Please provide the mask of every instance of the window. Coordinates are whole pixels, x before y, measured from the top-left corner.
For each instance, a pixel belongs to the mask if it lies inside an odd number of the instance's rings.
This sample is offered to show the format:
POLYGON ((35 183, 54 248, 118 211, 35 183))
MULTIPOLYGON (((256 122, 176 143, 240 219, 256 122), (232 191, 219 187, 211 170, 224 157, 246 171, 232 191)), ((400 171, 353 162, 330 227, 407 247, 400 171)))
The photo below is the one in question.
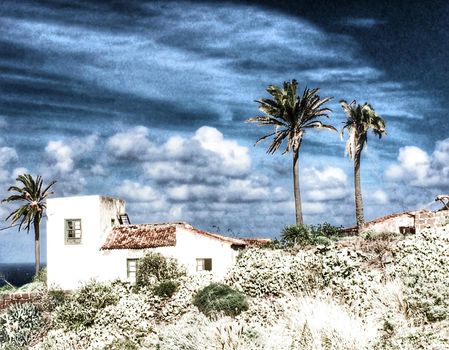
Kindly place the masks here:
POLYGON ((196 259, 196 271, 211 271, 212 269, 212 259, 208 258, 199 258, 201 259, 196 259))
POLYGON ((111 218, 111 227, 115 226, 115 219, 113 218, 111 218))
POLYGON ((65 238, 66 244, 80 244, 81 242, 82 232, 81 223, 81 219, 68 219, 66 220, 65 221, 65 238))
POLYGON ((403 234, 415 234, 415 228, 413 227, 408 227, 400 226, 399 229, 400 233, 403 234))
POLYGON ((136 282, 136 278, 138 265, 138 259, 127 259, 127 276, 128 280, 132 283, 134 283, 136 282))

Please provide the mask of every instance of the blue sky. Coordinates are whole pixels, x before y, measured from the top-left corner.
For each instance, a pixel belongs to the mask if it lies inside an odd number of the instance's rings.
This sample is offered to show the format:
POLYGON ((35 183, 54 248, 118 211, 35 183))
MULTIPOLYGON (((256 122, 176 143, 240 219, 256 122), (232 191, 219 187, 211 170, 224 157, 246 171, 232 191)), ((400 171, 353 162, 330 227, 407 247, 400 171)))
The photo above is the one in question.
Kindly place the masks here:
MULTIPOLYGON (((290 155, 265 155, 267 143, 253 147, 255 140, 271 130, 244 123, 245 119, 258 114, 256 99, 266 96, 265 87, 295 78, 301 87, 321 87, 321 96, 333 96, 331 123, 339 129, 345 119, 338 100, 369 102, 386 121, 388 135, 380 141, 371 136, 362 164, 362 182, 367 220, 391 212, 418 208, 431 202, 437 194, 449 192, 449 141, 446 100, 449 96, 449 80, 446 73, 449 48, 448 31, 449 5, 437 1, 425 6, 419 2, 345 1, 328 3, 324 1, 222 2, 191 1, 166 2, 3 1, 0 6, 0 191, 3 198, 17 175, 24 172, 42 175, 48 181, 57 180, 56 195, 104 194, 125 198, 132 222, 186 221, 202 229, 243 236, 276 236, 284 225, 294 222, 290 155)), ((354 219, 352 163, 344 155, 344 144, 337 134, 324 132, 306 133, 301 152, 301 185, 306 223, 330 222, 337 225, 353 225, 354 219)), ((0 231, 0 261, 33 261, 33 236, 13 230, 0 231)), ((1 205, 0 216, 3 220, 12 207, 1 205)))

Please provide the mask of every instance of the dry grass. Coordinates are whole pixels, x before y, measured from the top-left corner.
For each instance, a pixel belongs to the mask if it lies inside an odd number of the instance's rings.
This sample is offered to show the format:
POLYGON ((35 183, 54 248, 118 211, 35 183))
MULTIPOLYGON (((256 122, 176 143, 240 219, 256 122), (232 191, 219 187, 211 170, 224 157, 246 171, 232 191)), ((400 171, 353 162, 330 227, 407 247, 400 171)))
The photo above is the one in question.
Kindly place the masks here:
POLYGON ((382 268, 393 261, 393 252, 396 241, 397 242, 403 238, 403 236, 392 233, 370 233, 363 236, 350 237, 337 241, 337 248, 349 248, 363 252, 369 255, 367 263, 368 266, 374 268, 382 268))

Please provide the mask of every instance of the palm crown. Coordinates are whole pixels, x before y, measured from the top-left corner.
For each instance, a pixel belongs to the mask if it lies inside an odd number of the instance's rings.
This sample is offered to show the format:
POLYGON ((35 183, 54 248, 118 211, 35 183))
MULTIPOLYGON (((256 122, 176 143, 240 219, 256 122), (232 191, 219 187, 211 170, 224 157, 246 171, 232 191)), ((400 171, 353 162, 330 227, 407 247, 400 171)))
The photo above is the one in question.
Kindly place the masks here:
POLYGON ((279 149, 284 139, 288 140, 286 148, 283 153, 287 153, 292 150, 296 153, 299 148, 304 134, 307 129, 314 128, 322 128, 337 131, 333 126, 324 124, 317 119, 320 117, 325 117, 329 118, 328 114, 332 110, 322 106, 333 98, 329 97, 322 99, 317 95, 319 88, 311 89, 305 88, 302 96, 297 96, 297 81, 292 79, 292 82, 284 82, 283 89, 277 86, 271 85, 267 88, 267 92, 274 97, 271 99, 263 98, 256 101, 259 105, 259 110, 265 114, 265 116, 259 116, 246 120, 249 122, 255 122, 261 125, 275 125, 275 131, 258 139, 256 144, 272 136, 273 136, 273 141, 268 148, 267 153, 274 153, 279 149))
POLYGON ((2 200, 2 202, 20 201, 25 203, 11 213, 10 213, 6 220, 11 219, 13 224, 20 220, 19 227, 19 231, 23 227, 29 231, 31 223, 35 221, 40 222, 43 212, 46 207, 45 201, 47 197, 53 193, 48 190, 54 185, 56 181, 53 181, 42 191, 43 183, 42 177, 37 176, 35 181, 32 176, 28 174, 18 175, 16 180, 21 183, 24 187, 13 186, 9 187, 8 191, 18 192, 2 200))
POLYGON ((367 142, 367 134, 370 128, 380 139, 386 133, 384 120, 378 115, 376 113, 370 104, 366 103, 362 105, 358 104, 355 100, 349 105, 345 100, 341 100, 340 103, 347 116, 347 119, 341 133, 341 137, 343 138, 345 129, 350 134, 346 144, 346 152, 350 159, 354 159, 356 153, 361 152, 367 142))

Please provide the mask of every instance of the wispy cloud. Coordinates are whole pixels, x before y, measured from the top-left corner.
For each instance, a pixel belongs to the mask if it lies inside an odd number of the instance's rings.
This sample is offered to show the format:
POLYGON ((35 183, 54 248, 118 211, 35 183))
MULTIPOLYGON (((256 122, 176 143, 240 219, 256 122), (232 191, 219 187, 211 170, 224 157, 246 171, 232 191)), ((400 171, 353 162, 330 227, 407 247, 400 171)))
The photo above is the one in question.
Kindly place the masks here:
POLYGON ((386 23, 386 21, 374 18, 363 18, 349 17, 342 20, 341 23, 348 26, 352 26, 358 28, 371 28, 382 25, 386 23))

